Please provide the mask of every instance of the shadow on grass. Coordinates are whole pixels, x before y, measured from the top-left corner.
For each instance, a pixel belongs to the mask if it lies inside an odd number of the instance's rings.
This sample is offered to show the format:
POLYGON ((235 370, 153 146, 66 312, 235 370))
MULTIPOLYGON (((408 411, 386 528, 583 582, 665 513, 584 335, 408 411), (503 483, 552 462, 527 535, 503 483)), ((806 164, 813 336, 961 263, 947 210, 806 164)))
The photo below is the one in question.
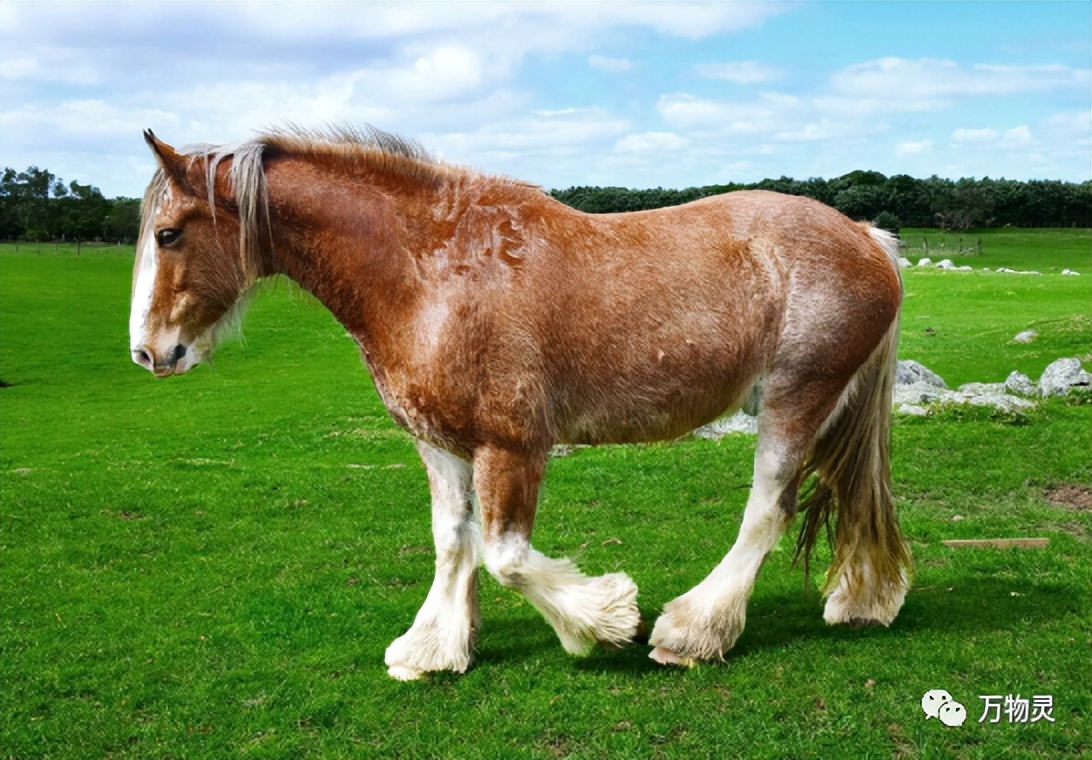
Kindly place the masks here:
MULTIPOLYGON (((754 597, 748 611, 747 627, 733 649, 725 656, 728 663, 805 643, 871 641, 889 642, 895 648, 908 637, 977 635, 1024 630, 1029 619, 1042 626, 1075 614, 1073 589, 1063 584, 1022 579, 1018 581, 985 577, 963 582, 959 585, 912 588, 898 618, 890 627, 856 628, 827 625, 822 618, 822 600, 817 592, 781 591, 754 597)), ((543 619, 506 619, 485 621, 476 664, 526 665, 544 659, 563 661, 566 656, 553 632, 543 619)), ((568 659, 575 670, 592 673, 640 674, 665 670, 647 657, 651 647, 636 643, 623 649, 596 649, 588 657, 568 659)), ((650 631, 660 610, 642 609, 643 618, 650 631)))

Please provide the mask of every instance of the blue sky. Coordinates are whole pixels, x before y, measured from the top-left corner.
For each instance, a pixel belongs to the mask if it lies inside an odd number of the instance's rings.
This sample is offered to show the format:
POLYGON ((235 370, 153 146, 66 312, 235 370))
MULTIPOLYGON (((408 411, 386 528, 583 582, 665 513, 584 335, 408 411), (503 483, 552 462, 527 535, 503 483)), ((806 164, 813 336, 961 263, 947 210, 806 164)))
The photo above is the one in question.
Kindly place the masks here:
POLYGON ((778 177, 835 177, 857 168, 918 176, 1092 180, 1092 2, 1008 2, 431 3, 61 2, 6 0, 0 4, 0 164, 20 170, 35 164, 69 180, 95 184, 108 196, 140 196, 154 166, 139 134, 147 126, 173 144, 237 142, 273 125, 370 124, 415 139, 438 158, 556 188, 587 184, 638 187, 681 187, 778 177))

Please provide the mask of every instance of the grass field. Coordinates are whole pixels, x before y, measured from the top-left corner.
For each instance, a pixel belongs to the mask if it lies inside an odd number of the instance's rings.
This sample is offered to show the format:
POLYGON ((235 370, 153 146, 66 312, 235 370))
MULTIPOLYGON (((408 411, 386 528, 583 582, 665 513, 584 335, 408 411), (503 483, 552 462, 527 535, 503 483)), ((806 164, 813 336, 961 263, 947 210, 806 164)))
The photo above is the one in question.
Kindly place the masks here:
MULTIPOLYGON (((0 248, 0 381, 0 491, 0 758, 266 758, 337 757, 568 758, 1026 758, 1092 756, 1089 603, 1092 599, 1090 409, 1078 399, 1049 401, 1019 419, 957 408, 926 419, 898 418, 894 430, 894 477, 904 530, 912 543, 917 575, 902 614, 889 630, 845 630, 825 627, 815 581, 790 568, 788 540, 766 563, 750 606, 747 629, 726 662, 685 672, 655 668, 643 646, 570 659, 536 611, 483 574, 478 663, 468 674, 402 685, 385 676, 383 649, 409 625, 429 586, 432 562, 425 477, 408 438, 388 420, 351 342, 318 304, 283 284, 258 297, 247 318, 244 341, 223 346, 213 366, 158 382, 127 359, 130 251, 81 254, 0 248), (1052 721, 981 723, 985 695, 1053 698, 1052 721), (926 719, 919 704, 924 691, 945 688, 968 709, 961 728, 926 719), (1049 537, 1047 550, 948 549, 944 538, 1049 537)), ((734 539, 750 475, 753 439, 733 436, 717 443, 688 439, 672 444, 580 450, 551 462, 534 542, 549 555, 575 557, 590 574, 624 569, 636 579, 645 620, 707 573, 734 539)), ((1035 377, 1059 355, 1091 357, 1092 233, 990 231, 972 265, 1040 269, 1039 277, 909 270, 901 355, 933 367, 950 383, 1002 380, 1014 368, 1035 377), (1041 333, 1030 346, 1008 342, 1028 326, 1041 333)))
POLYGON ((952 387, 967 382, 1001 382, 1015 369, 1036 380, 1049 362, 1064 355, 1088 358, 1092 343, 1092 243, 1088 230, 993 230, 959 236, 931 230, 902 230, 902 239, 912 247, 903 252, 915 264, 924 252, 919 241, 928 238, 930 259, 951 258, 955 264, 973 266, 974 272, 911 269, 904 274, 906 296, 903 309, 900 357, 920 360, 943 377, 952 387), (957 255, 961 240, 981 241, 981 255, 957 255), (1013 336, 1027 329, 1035 329, 1040 337, 1032 344, 1012 343, 1013 336), (984 268, 1040 271, 1042 276, 1000 275, 984 268), (1081 276, 1061 276, 1063 269, 1076 270, 1081 276))

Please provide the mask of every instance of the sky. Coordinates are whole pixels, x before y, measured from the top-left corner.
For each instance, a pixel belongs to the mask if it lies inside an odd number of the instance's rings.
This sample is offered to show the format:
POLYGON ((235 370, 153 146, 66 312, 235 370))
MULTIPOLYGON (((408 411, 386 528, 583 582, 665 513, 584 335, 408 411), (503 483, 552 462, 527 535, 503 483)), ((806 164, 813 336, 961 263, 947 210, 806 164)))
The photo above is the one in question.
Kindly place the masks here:
POLYGON ((155 166, 140 134, 145 127, 175 146, 234 143, 279 126, 371 125, 417 141, 435 158, 557 189, 583 185, 678 188, 780 177, 836 177, 857 169, 918 177, 1092 180, 1092 4, 1085 0, 942 2, 406 2, 64 2, 4 0, 0 4, 0 165, 18 170, 37 165, 66 180, 98 186, 107 197, 140 197, 155 166))

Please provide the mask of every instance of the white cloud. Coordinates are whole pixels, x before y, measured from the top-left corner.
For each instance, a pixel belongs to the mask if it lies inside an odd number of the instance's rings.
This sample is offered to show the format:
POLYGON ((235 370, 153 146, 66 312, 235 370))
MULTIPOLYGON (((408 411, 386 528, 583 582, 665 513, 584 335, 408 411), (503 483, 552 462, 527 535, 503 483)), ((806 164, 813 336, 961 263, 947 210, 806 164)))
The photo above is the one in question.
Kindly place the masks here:
MULTIPOLYGON (((651 28, 662 34, 693 40, 698 40, 728 32, 736 32, 762 24, 767 19, 787 12, 795 4, 788 2, 718 2, 611 2, 603 3, 587 2, 583 3, 559 3, 527 4, 545 15, 558 14, 567 20, 576 18, 595 26, 634 26, 651 28)), ((521 4, 511 4, 508 8, 519 8, 521 4)))
POLYGON ((668 132, 646 132, 627 135, 616 142, 614 148, 615 153, 644 153, 653 152, 657 153, 682 150, 690 144, 689 140, 674 133, 668 132))
POLYGON ((731 109, 727 104, 703 99, 688 93, 675 93, 660 96, 657 105, 657 109, 663 119, 673 126, 684 129, 697 128, 722 127, 730 117, 731 109))
POLYGON ((827 118, 823 118, 818 121, 805 124, 797 128, 777 131, 773 137, 778 140, 797 141, 820 141, 848 135, 861 133, 864 129, 861 125, 851 122, 834 120, 827 118))
POLYGON ((826 121, 816 125, 809 125, 813 111, 806 102, 795 96, 776 92, 763 92, 749 101, 722 101, 700 98, 688 93, 676 93, 659 96, 657 110, 666 122, 677 129, 691 129, 736 134, 781 135, 782 139, 808 139, 804 132, 821 128, 828 133, 836 129, 834 122, 826 121))
POLYGON ((895 150, 896 156, 905 157, 919 155, 929 153, 933 150, 933 142, 929 140, 921 140, 919 141, 904 141, 896 145, 895 150))
POLYGON ((591 55, 588 60, 588 65, 592 68, 610 72, 618 73, 628 71, 631 67, 631 63, 628 59, 620 58, 615 58, 597 55, 591 55))
POLYGON ((785 130, 786 125, 798 123, 803 104, 796 97, 764 92, 756 99, 748 102, 708 100, 686 93, 674 93, 660 96, 656 109, 667 123, 678 129, 708 130, 731 133, 773 133, 785 130))
POLYGON ((965 128, 955 129, 952 135, 953 140, 958 143, 975 144, 991 143, 996 141, 1001 134, 998 130, 991 128, 983 128, 975 129, 965 128))
POLYGON ((1092 111, 1081 111, 1077 112, 1066 112, 1053 114, 1045 122, 1051 129, 1067 133, 1075 137, 1082 136, 1086 139, 1092 136, 1092 111))
POLYGON ((1001 148, 1024 148, 1035 145, 1039 142, 1033 135, 1029 125, 1022 125, 1003 131, 993 128, 982 128, 976 129, 962 128, 954 130, 952 137, 954 142, 963 145, 994 145, 1001 148))
POLYGON ((704 78, 728 81, 738 84, 753 84, 771 81, 784 77, 782 70, 752 60, 748 61, 704 64, 696 66, 696 72, 704 78))
POLYGON ((888 57, 851 65, 835 73, 831 78, 832 89, 841 96, 892 104, 901 110, 932 110, 948 106, 955 98, 966 97, 999 96, 1059 89, 1088 88, 1090 80, 1089 71, 1057 65, 1024 66, 979 64, 975 65, 961 64, 951 60, 925 58, 916 60, 888 57), (898 102, 907 104, 900 108, 898 102))
POLYGON ((1027 125, 1023 125, 1007 130, 1002 137, 999 143, 1001 147, 1010 148, 1022 148, 1037 144, 1038 142, 1027 125))
POLYGON ((384 89, 392 93, 397 92, 403 97, 418 101, 440 101, 457 98, 472 91, 482 83, 483 63, 475 52, 464 47, 452 46, 443 46, 414 60, 412 67, 385 72, 369 72, 365 77, 369 85, 378 85, 382 82, 384 89))
POLYGON ((480 122, 472 129, 453 131, 449 129, 418 135, 419 139, 439 158, 461 164, 481 165, 490 173, 500 173, 549 186, 565 186, 567 174, 569 183, 590 164, 608 156, 613 143, 633 128, 632 122, 614 116, 602 108, 589 108, 480 122))
POLYGON ((68 50, 49 50, 43 55, 13 56, 0 60, 0 80, 7 82, 38 82, 68 84, 78 86, 94 85, 101 79, 94 64, 78 51, 68 50), (47 57, 48 62, 43 64, 43 57, 47 57))

